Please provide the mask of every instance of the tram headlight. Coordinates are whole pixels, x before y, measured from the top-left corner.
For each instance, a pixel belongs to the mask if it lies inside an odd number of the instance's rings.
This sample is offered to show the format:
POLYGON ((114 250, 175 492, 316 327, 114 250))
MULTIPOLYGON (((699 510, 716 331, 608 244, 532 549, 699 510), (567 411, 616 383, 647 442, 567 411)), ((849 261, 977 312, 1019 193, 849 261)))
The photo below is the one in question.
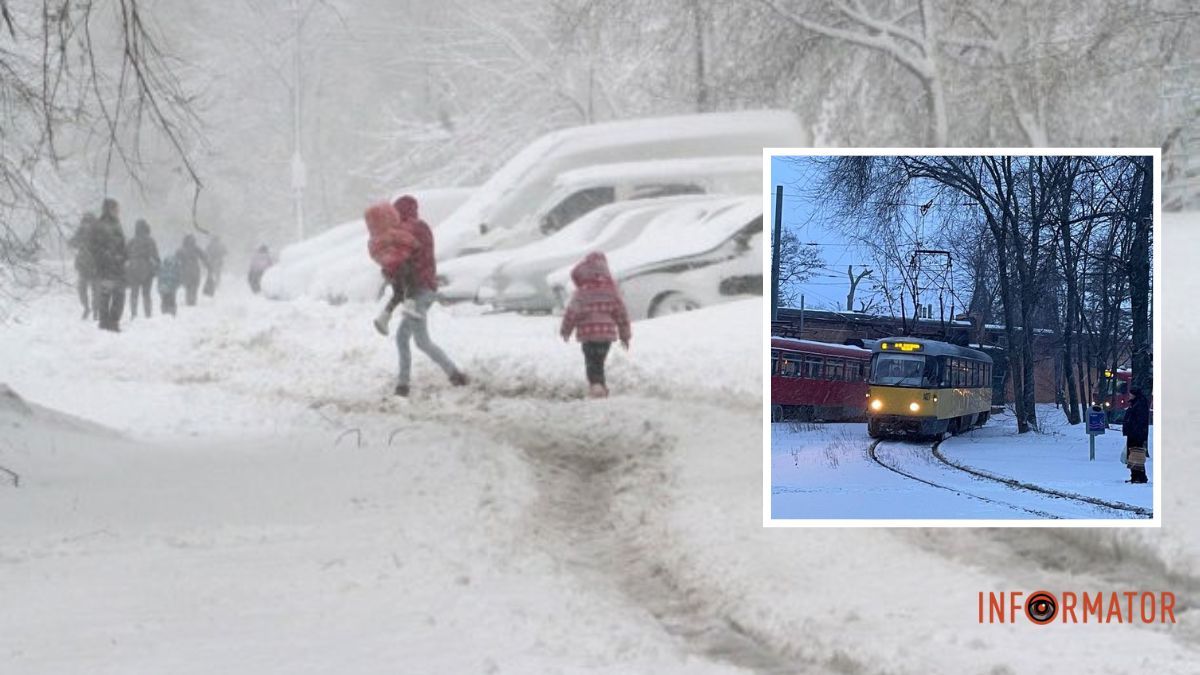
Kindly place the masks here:
POLYGON ((913 412, 916 412, 920 410, 920 405, 916 402, 912 402, 909 406, 909 410, 913 412))
POLYGON ((882 401, 878 399, 874 399, 876 400, 871 401, 870 405, 871 409, 877 411, 881 410, 882 406, 882 401))
POLYGON ((1105 407, 1111 407, 1111 402, 1107 402, 1106 400, 1105 405, 1105 407))

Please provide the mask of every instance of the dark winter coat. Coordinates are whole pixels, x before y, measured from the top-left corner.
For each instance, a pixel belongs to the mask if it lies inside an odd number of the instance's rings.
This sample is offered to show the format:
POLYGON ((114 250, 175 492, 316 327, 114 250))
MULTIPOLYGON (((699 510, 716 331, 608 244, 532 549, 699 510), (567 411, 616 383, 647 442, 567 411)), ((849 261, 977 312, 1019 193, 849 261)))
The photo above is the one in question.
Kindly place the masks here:
POLYGON ((95 266, 97 279, 124 282, 127 256, 125 236, 118 220, 110 215, 99 218, 91 232, 89 250, 95 266))
POLYGON ((181 279, 180 266, 178 261, 175 256, 168 256, 161 264, 158 270, 157 279, 159 294, 169 295, 175 293, 180 285, 181 279))
POLYGON ((199 285, 201 277, 201 265, 208 269, 209 263, 205 253, 196 243, 192 236, 188 235, 185 239, 183 244, 175 256, 179 264, 181 282, 191 287, 199 285))
POLYGON ((436 265, 433 234, 428 224, 421 220, 418 214, 418 202, 412 195, 403 195, 393 203, 404 226, 415 236, 418 246, 412 257, 412 273, 418 288, 437 292, 436 265))
POLYGON ((604 253, 592 252, 573 268, 571 275, 576 286, 576 290, 565 312, 560 329, 561 336, 567 340, 574 331, 579 342, 612 342, 617 340, 628 341, 631 336, 631 328, 626 308, 608 268, 604 253))
POLYGON ((127 274, 129 283, 137 285, 148 283, 153 278, 161 263, 156 243, 149 233, 148 228, 144 229, 139 228, 133 239, 129 241, 127 248, 128 253, 127 274))
POLYGON ((74 265, 77 272, 82 279, 89 280, 96 276, 96 265, 90 248, 91 244, 92 231, 95 226, 95 217, 89 217, 76 231, 67 243, 76 250, 74 265))
POLYGON ((1148 400, 1142 395, 1134 395, 1131 399, 1129 408, 1125 413, 1122 426, 1122 434, 1128 438, 1130 445, 1145 446, 1148 436, 1150 421, 1150 412, 1148 400))

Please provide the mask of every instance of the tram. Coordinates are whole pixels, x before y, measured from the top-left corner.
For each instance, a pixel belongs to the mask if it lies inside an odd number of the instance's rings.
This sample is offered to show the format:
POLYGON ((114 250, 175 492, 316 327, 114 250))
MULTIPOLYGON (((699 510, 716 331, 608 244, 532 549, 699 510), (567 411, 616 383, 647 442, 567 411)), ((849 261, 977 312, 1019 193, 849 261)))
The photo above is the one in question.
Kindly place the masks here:
POLYGON ((992 394, 992 359, 983 352, 938 341, 913 338, 886 338, 876 342, 872 349, 867 393, 868 433, 872 438, 897 435, 911 435, 939 439, 947 432, 955 434, 986 423, 991 408, 992 394))
MULTIPOLYGON (((1106 415, 1107 419, 1110 423, 1122 423, 1126 412, 1130 405, 1131 396, 1130 391, 1132 379, 1132 372, 1127 369, 1105 370, 1095 389, 1092 394, 1091 406, 1101 406, 1106 415)), ((1150 392, 1145 392, 1152 409, 1153 407, 1153 398, 1150 392)))
POLYGON ((809 421, 862 421, 866 414, 867 375, 871 351, 862 348, 807 340, 773 337, 771 344, 771 418, 773 422, 788 420, 809 421))

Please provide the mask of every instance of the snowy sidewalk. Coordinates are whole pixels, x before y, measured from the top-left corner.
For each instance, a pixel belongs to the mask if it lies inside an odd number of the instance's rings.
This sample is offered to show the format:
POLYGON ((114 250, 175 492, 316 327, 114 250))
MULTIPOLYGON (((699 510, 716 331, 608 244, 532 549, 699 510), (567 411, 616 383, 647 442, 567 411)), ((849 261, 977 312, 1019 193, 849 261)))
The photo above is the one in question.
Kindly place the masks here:
MULTIPOLYGON (((1015 420, 1009 415, 996 416, 985 426, 963 435, 945 439, 939 450, 950 461, 992 474, 1059 491, 1153 509, 1153 459, 1147 461, 1147 473, 1151 478, 1151 483, 1136 485, 1127 483, 1129 471, 1119 458, 1125 442, 1118 424, 1096 437, 1096 460, 1089 460, 1089 443, 1083 424, 1072 426, 1067 423, 1064 413, 1051 405, 1039 405, 1038 416, 1041 432, 1017 434, 1015 420)), ((1155 452, 1150 437, 1151 455, 1155 452)))

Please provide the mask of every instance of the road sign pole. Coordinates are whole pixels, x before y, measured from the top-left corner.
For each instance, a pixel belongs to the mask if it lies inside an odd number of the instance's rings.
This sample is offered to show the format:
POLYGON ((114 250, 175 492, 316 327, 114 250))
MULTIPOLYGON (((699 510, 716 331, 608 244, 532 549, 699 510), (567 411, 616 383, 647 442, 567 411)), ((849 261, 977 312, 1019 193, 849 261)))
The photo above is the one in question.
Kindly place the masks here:
POLYGON ((1089 434, 1090 446, 1089 457, 1089 461, 1095 461, 1095 434, 1089 434))

